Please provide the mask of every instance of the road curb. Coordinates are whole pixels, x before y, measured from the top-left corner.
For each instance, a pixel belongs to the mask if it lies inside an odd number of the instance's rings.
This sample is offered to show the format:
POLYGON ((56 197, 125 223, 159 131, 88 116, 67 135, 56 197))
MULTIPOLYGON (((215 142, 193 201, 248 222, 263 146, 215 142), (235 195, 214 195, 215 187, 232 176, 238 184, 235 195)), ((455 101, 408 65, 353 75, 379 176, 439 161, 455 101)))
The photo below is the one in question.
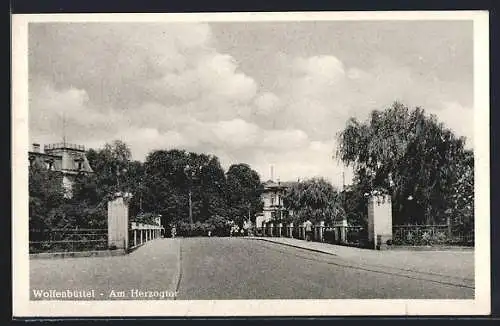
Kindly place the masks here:
MULTIPOLYGON (((178 292, 178 290, 182 276, 181 261, 182 258, 181 243, 179 239, 176 239, 177 247, 177 251, 178 253, 176 261, 176 271, 172 281, 170 285, 170 287, 174 292, 178 292)), ((174 300, 176 300, 176 298, 174 295, 174 300)))
POLYGON ((73 252, 49 252, 43 253, 29 254, 29 259, 50 259, 71 258, 76 258, 97 257, 101 257, 120 256, 125 255, 129 252, 123 249, 118 249, 114 250, 91 251, 73 252))
POLYGON ((272 240, 264 238, 248 238, 254 240, 259 240, 268 242, 282 245, 296 248, 324 254, 326 254, 334 256, 339 256, 336 254, 331 252, 319 250, 319 249, 308 248, 297 245, 290 244, 272 240))

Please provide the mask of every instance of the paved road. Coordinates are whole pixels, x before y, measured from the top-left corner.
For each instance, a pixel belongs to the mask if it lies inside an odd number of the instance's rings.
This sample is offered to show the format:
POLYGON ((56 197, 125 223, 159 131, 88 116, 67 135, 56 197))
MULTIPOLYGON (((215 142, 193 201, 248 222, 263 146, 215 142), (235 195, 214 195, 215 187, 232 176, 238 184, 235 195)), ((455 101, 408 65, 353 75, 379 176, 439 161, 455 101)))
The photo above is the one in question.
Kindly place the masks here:
POLYGON ((455 299, 474 298, 473 281, 451 273, 447 276, 404 269, 395 262, 394 267, 382 266, 369 261, 346 255, 336 256, 249 238, 215 238, 165 239, 154 240, 126 256, 52 259, 36 259, 30 261, 30 298, 37 299, 33 291, 94 290, 95 296, 84 300, 134 300, 149 299, 156 300, 173 299, 172 293, 177 293, 176 300, 221 299, 430 299, 455 299), (165 291, 164 297, 138 297, 131 294, 134 289, 145 292, 165 291))
POLYGON ((474 295, 473 284, 454 277, 448 277, 427 273, 407 271, 396 268, 379 267, 361 264, 356 260, 329 255, 262 241, 245 238, 194 238, 181 240, 181 277, 178 289, 178 299, 325 299, 472 299, 474 295))

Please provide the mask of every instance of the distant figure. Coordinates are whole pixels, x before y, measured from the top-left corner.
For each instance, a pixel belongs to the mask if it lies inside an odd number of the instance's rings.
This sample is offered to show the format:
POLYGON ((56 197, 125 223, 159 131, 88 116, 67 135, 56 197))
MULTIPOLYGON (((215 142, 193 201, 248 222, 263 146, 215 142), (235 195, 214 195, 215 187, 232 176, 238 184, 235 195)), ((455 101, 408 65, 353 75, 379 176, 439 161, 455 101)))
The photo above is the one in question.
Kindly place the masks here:
POLYGON ((175 225, 173 228, 172 226, 171 233, 172 238, 175 238, 176 236, 176 230, 175 225))
POLYGON ((208 237, 211 237, 211 231, 209 229, 208 233, 208 237))
POLYGON ((312 235, 312 222, 309 221, 311 220, 307 220, 305 223, 305 227, 306 239, 307 241, 311 241, 312 235))

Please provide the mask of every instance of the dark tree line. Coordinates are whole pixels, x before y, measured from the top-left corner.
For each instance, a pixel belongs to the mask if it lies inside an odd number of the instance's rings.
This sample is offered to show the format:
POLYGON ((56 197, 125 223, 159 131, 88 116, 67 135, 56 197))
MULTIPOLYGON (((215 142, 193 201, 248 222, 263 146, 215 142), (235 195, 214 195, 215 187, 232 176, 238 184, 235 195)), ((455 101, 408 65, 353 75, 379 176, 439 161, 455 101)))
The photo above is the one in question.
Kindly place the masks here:
POLYGON ((133 196, 130 203, 130 216, 140 218, 158 214, 162 214, 162 224, 166 226, 175 225, 181 228, 188 229, 195 233, 210 230, 215 234, 223 227, 229 227, 233 223, 240 226, 248 219, 255 221, 255 217, 262 209, 261 196, 262 188, 259 175, 246 164, 234 164, 225 172, 217 156, 176 149, 151 151, 144 162, 132 160, 130 150, 126 144, 120 141, 115 141, 99 149, 89 149, 86 154, 94 173, 89 175, 81 174, 76 177, 73 187, 73 198, 67 198, 63 196, 62 182, 56 179, 62 177, 60 173, 35 167, 30 170, 30 226, 49 227, 105 227, 107 203, 117 192, 130 192, 133 196), (189 204, 189 197, 191 197, 191 222, 189 204))

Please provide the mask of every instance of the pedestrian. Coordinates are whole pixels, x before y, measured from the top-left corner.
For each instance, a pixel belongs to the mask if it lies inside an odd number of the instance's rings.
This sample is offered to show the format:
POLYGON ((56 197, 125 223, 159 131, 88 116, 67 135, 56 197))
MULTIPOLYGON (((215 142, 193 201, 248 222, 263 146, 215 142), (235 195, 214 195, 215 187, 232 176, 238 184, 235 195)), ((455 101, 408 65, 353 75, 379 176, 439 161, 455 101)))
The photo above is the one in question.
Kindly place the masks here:
POLYGON ((176 234, 176 230, 175 225, 173 228, 172 226, 171 233, 172 238, 175 238, 176 234))
POLYGON ((312 231, 312 222, 309 220, 308 219, 305 223, 305 227, 306 239, 307 241, 311 241, 312 231))

